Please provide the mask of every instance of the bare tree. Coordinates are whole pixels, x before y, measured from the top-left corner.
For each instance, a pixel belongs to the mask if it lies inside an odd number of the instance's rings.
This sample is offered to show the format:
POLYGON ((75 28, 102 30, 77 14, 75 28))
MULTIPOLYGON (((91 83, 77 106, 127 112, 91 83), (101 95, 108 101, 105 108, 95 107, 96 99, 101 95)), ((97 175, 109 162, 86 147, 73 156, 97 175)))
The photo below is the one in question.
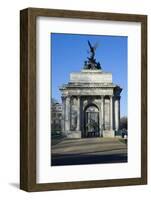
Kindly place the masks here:
POLYGON ((127 131, 127 125, 128 121, 127 123, 127 117, 125 116, 121 118, 120 121, 120 129, 126 129, 127 131))
POLYGON ((55 98, 51 98, 51 103, 52 105, 58 103, 58 102, 55 98))

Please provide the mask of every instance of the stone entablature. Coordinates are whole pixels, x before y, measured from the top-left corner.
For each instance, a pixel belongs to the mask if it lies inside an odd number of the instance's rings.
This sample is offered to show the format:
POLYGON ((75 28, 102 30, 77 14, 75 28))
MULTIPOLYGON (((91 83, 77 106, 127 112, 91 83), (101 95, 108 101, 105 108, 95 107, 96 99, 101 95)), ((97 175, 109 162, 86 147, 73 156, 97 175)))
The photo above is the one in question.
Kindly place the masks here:
POLYGON ((112 74, 110 73, 102 73, 102 70, 83 70, 80 72, 75 72, 70 74, 70 83, 112 83, 112 74))
MULTIPOLYGON (((65 96, 74 96, 78 95, 83 96, 91 96, 98 95, 98 94, 103 96, 110 95, 114 95, 114 87, 110 88, 102 88, 86 87, 87 88, 81 87, 83 88, 70 88, 62 89, 62 95, 65 96)), ((116 87, 115 88, 116 90, 116 87)))
POLYGON ((97 136, 104 137, 115 137, 115 131, 119 131, 120 111, 120 94, 122 90, 119 86, 112 83, 112 73, 105 73, 100 70, 88 70, 83 70, 78 73, 70 73, 70 80, 68 84, 64 85, 60 88, 62 95, 63 110, 62 114, 63 118, 62 123, 62 130, 64 134, 68 137, 77 138, 86 137, 91 132, 97 132, 97 136))

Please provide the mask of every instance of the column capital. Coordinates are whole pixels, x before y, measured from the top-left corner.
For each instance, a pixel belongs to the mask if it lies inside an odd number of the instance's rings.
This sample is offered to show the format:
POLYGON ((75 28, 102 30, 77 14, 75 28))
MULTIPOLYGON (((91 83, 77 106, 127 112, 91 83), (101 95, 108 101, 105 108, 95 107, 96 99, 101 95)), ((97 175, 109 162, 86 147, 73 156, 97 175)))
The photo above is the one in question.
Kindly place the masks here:
POLYGON ((66 96, 61 96, 61 99, 64 100, 66 99, 66 96))
POLYGON ((66 99, 70 99, 72 97, 68 95, 67 97, 66 95, 66 99))
POLYGON ((66 99, 67 98, 71 98, 73 96, 71 95, 63 95, 60 97, 66 99))
POLYGON ((115 96, 115 98, 114 96, 115 100, 120 100, 121 98, 121 96, 115 96))

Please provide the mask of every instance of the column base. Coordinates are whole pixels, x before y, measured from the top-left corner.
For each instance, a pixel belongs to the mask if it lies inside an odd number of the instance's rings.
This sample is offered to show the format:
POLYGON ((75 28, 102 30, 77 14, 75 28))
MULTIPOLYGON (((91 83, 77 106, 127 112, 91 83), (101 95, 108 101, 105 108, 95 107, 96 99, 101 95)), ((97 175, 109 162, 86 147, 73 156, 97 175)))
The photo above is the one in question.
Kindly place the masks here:
POLYGON ((103 130, 103 137, 104 137, 108 138, 106 137, 111 138, 115 137, 115 131, 113 130, 103 130))

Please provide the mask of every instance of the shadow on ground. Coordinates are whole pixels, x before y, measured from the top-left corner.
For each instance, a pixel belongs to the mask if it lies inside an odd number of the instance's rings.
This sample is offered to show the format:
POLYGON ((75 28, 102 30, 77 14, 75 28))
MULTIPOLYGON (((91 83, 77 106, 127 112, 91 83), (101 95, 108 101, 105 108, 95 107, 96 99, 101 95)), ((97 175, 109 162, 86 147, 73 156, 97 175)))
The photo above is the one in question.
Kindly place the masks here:
POLYGON ((103 155, 88 155, 74 154, 58 155, 54 155, 56 156, 52 158, 52 166, 69 165, 89 164, 107 163, 118 163, 127 162, 127 154, 126 153, 124 154, 103 155))
POLYGON ((112 139, 108 138, 77 139, 66 139, 62 138, 62 141, 57 141, 59 142, 54 145, 52 145, 51 152, 51 166, 55 166, 74 165, 90 164, 107 163, 120 163, 127 162, 127 145, 123 139, 113 138, 112 139))
POLYGON ((66 137, 61 135, 52 135, 51 138, 51 144, 52 146, 57 144, 61 142, 66 139, 66 137))
POLYGON ((11 184, 11 186, 19 189, 20 185, 19 187, 19 183, 9 183, 10 186, 11 184))

